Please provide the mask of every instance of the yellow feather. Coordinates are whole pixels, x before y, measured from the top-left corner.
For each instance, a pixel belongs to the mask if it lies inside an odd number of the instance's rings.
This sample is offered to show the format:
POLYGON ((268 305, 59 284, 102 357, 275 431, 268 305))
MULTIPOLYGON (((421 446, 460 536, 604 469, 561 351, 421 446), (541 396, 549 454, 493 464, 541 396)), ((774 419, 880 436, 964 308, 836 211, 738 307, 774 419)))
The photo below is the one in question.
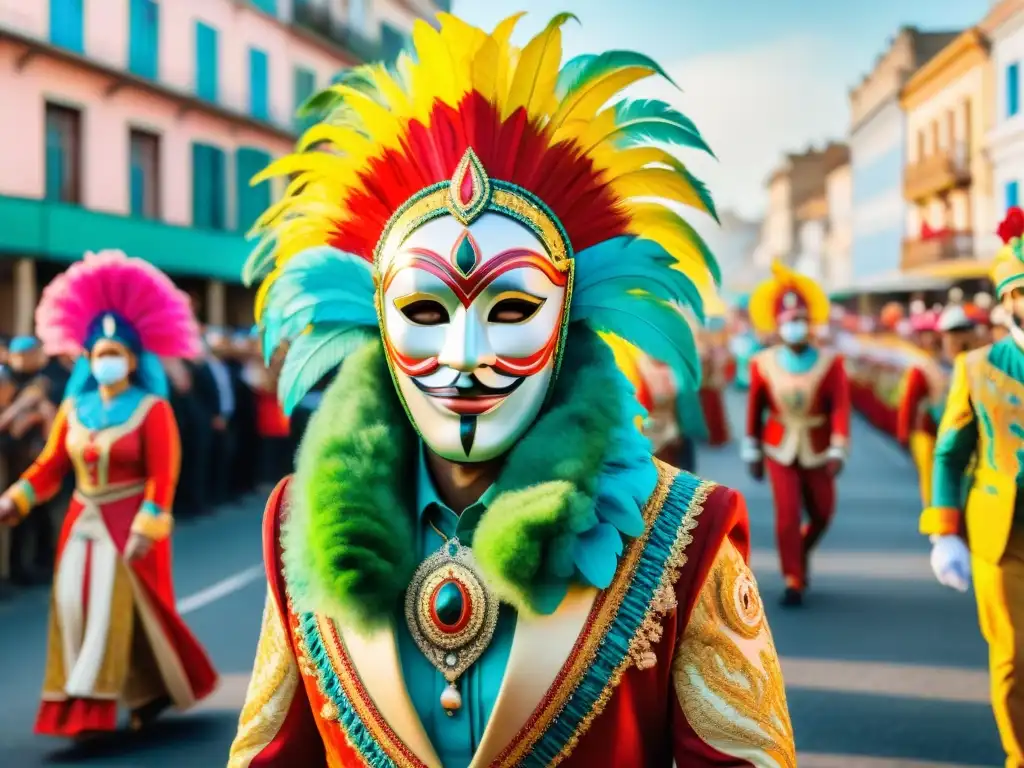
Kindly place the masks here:
POLYGON ((493 37, 487 37, 482 43, 474 57, 471 68, 472 89, 479 93, 489 102, 496 102, 499 90, 498 75, 501 71, 503 64, 507 67, 507 61, 503 63, 499 61, 501 50, 498 42, 493 37))
POLYGON ((636 197, 659 198, 684 204, 710 214, 710 212, 693 187, 684 177, 672 170, 661 168, 646 168, 628 173, 614 180, 610 185, 617 196, 627 199, 636 197))
POLYGON ((323 152, 304 152, 284 156, 275 160, 252 179, 249 183, 254 186, 262 182, 276 177, 289 176, 295 173, 308 172, 320 175, 342 174, 347 171, 347 165, 342 157, 334 154, 323 152))
POLYGON ((401 130, 402 124, 399 117, 370 97, 351 87, 343 84, 332 85, 330 90, 342 96, 345 100, 345 105, 351 109, 358 117, 360 125, 355 126, 368 136, 372 137, 375 142, 385 147, 393 146, 395 141, 401 130))
POLYGON ((679 268, 688 275, 695 276, 705 284, 714 284, 703 253, 690 235, 688 229, 684 229, 682 218, 678 213, 658 203, 637 203, 630 207, 630 219, 627 230, 631 233, 659 243, 679 264, 679 268))
POLYGON ((489 97, 500 110, 507 100, 510 74, 514 61, 513 53, 510 44, 510 40, 516 26, 525 13, 521 12, 506 18, 496 26, 490 37, 495 43, 496 51, 492 62, 482 62, 493 64, 493 71, 484 70, 480 72, 474 71, 474 83, 476 87, 477 79, 492 78, 490 86, 484 88, 489 97))
POLYGON ((395 114, 407 115, 411 110, 411 101, 402 86, 383 65, 374 65, 369 72, 373 82, 395 114))
POLYGON ((553 141, 559 141, 565 139, 575 139, 581 148, 591 148, 598 145, 617 128, 617 116, 614 109, 609 108, 600 112, 590 120, 576 119, 563 123, 555 132, 553 141))
POLYGON ((546 115, 555 98, 554 94, 562 58, 561 37, 561 26, 573 15, 565 13, 553 17, 544 30, 532 39, 522 51, 513 77, 508 100, 503 108, 502 117, 506 118, 521 107, 525 107, 528 115, 532 119, 546 115))
MULTIPOLYGON (((413 40, 418 59, 414 67, 414 90, 424 94, 431 102, 439 100, 452 106, 456 106, 458 99, 458 89, 456 84, 455 61, 448 47, 442 39, 440 33, 423 19, 417 19, 413 28, 413 40)), ((425 120, 429 113, 429 106, 427 111, 416 114, 421 120, 425 120)))
POLYGON ((551 126, 557 129, 563 122, 570 120, 592 120, 609 100, 627 87, 657 73, 653 68, 637 66, 611 72, 581 87, 561 104, 552 119, 551 126))
POLYGON ((298 151, 303 152, 321 142, 329 142, 333 148, 344 155, 353 156, 366 156, 372 154, 376 148, 372 142, 351 127, 333 125, 326 123, 319 123, 309 128, 302 136, 297 146, 298 151))
POLYGON ((272 271, 263 281, 257 290, 254 302, 254 315, 258 323, 261 320, 264 310, 265 301, 270 289, 277 279, 281 272, 281 267, 279 266, 272 271))
POLYGON ((658 163, 677 170, 683 167, 679 159, 666 150, 659 147, 636 147, 623 150, 619 150, 605 146, 597 148, 591 155, 594 165, 604 171, 606 180, 611 180, 631 172, 641 169, 654 163, 658 163))
POLYGON ((437 14, 440 24, 440 35, 448 47, 457 66, 456 79, 461 79, 467 74, 466 69, 483 42, 488 36, 485 32, 448 13, 441 12, 437 14))

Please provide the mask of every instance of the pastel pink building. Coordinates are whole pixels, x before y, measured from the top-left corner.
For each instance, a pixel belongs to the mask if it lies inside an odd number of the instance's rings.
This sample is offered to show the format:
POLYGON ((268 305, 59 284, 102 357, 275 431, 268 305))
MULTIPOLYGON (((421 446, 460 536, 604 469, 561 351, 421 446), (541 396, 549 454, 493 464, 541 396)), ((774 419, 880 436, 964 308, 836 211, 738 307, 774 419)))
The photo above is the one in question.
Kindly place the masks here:
POLYGON ((404 46, 416 17, 430 17, 448 4, 423 0, 0 0, 0 333, 29 333, 38 291, 56 273, 87 250, 115 247, 148 259, 169 272, 192 293, 208 323, 244 325, 251 322, 251 303, 237 276, 250 247, 243 234, 274 195, 268 184, 253 188, 247 181, 273 158, 290 150, 301 127, 296 108, 342 69, 364 59, 390 59, 404 46))

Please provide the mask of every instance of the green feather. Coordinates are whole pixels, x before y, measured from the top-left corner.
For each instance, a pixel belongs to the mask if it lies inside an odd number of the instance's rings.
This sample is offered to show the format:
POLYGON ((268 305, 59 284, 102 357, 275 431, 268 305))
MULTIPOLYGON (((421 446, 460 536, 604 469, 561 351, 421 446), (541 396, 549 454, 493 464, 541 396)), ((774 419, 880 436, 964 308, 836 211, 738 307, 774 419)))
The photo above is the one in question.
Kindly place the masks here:
POLYGON ((598 58, 596 54, 581 54, 571 59, 565 63, 559 73, 555 91, 556 97, 560 102, 579 85, 581 76, 591 62, 598 58))
POLYGON ((298 337, 291 343, 282 369, 278 386, 278 393, 285 413, 290 414, 306 394, 328 373, 342 363, 347 356, 374 338, 375 334, 368 329, 343 325, 334 327, 326 327, 298 337))
POLYGON ((247 287, 251 287, 264 278, 273 270, 275 264, 276 246, 276 239, 272 234, 263 237, 251 251, 243 267, 242 276, 243 284, 247 287))

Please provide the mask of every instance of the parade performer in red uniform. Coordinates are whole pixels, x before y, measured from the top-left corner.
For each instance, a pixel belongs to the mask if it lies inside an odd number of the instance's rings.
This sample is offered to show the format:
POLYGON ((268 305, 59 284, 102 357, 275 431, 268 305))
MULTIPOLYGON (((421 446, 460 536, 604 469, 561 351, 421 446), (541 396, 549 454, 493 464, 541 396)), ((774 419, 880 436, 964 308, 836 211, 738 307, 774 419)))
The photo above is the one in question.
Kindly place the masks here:
POLYGON ((724 317, 711 317, 708 321, 704 336, 702 363, 703 376, 699 396, 707 433, 708 445, 715 447, 729 443, 730 435, 724 397, 724 391, 729 382, 731 357, 725 345, 723 337, 725 322, 724 317))
POLYGON ((109 251, 87 255, 47 287, 36 312, 37 333, 49 355, 80 355, 43 454, 0 499, 0 520, 14 524, 57 493, 67 472, 74 471, 77 484, 59 541, 50 616, 48 654, 36 733, 73 738, 116 728, 118 702, 132 709, 132 728, 141 728, 166 707, 188 708, 213 690, 217 677, 205 653, 177 613, 172 583, 170 543, 172 503, 178 479, 180 447, 176 423, 166 398, 168 385, 158 356, 191 356, 201 351, 198 330, 186 296, 164 274, 146 262, 109 251))
POLYGON ((836 505, 835 479, 846 459, 849 435, 850 405, 848 382, 841 357, 832 351, 816 348, 811 341, 810 328, 828 321, 829 303, 824 291, 812 280, 777 263, 773 267, 773 277, 758 287, 750 301, 751 318, 760 333, 778 333, 783 343, 761 352, 752 360, 746 438, 741 452, 755 479, 761 479, 766 468, 775 501, 777 541, 786 585, 783 605, 800 605, 806 584, 809 554, 827 529, 836 505), (802 507, 810 521, 801 525, 802 507))
POLYGON ((294 477, 280 485, 268 504, 263 538, 269 593, 252 681, 228 763, 231 768, 374 766, 564 766, 584 768, 797 765, 780 668, 747 558, 749 543, 745 506, 738 493, 657 462, 635 422, 641 408, 602 335, 616 337, 669 366, 680 385, 697 392, 700 366, 682 306, 700 311, 700 286, 713 278, 713 260, 670 201, 714 211, 706 192, 671 155, 648 141, 704 146, 691 121, 663 102, 616 100, 625 84, 662 71, 641 54, 620 51, 561 62, 562 13, 520 50, 509 43, 518 15, 488 33, 442 13, 438 29, 416 21, 412 52, 394 65, 354 67, 319 101, 330 113, 302 138, 298 154, 278 160, 263 176, 299 174, 302 181, 260 222, 264 242, 248 265, 247 277, 262 279, 258 316, 266 350, 290 339, 279 390, 288 409, 334 365, 342 365, 307 430, 294 477))

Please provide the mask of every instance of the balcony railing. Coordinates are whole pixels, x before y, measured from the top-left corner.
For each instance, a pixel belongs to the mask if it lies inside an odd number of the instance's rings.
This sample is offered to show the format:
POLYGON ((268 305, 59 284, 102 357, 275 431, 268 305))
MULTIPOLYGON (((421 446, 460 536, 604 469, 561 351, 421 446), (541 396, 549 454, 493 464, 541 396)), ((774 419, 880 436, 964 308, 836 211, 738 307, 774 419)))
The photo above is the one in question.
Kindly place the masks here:
POLYGON ((383 58, 381 43, 333 18, 328 7, 315 6, 308 2, 296 1, 293 10, 292 24, 311 33, 325 42, 344 49, 360 62, 375 61, 383 58))
POLYGON ((906 239, 903 244, 901 268, 905 270, 924 266, 944 261, 974 257, 974 237, 972 232, 952 232, 924 239, 906 239))
POLYGON ((971 182, 971 174, 968 154, 964 144, 957 147, 934 154, 907 166, 905 170, 904 195, 907 200, 917 201, 959 186, 965 186, 971 182))

